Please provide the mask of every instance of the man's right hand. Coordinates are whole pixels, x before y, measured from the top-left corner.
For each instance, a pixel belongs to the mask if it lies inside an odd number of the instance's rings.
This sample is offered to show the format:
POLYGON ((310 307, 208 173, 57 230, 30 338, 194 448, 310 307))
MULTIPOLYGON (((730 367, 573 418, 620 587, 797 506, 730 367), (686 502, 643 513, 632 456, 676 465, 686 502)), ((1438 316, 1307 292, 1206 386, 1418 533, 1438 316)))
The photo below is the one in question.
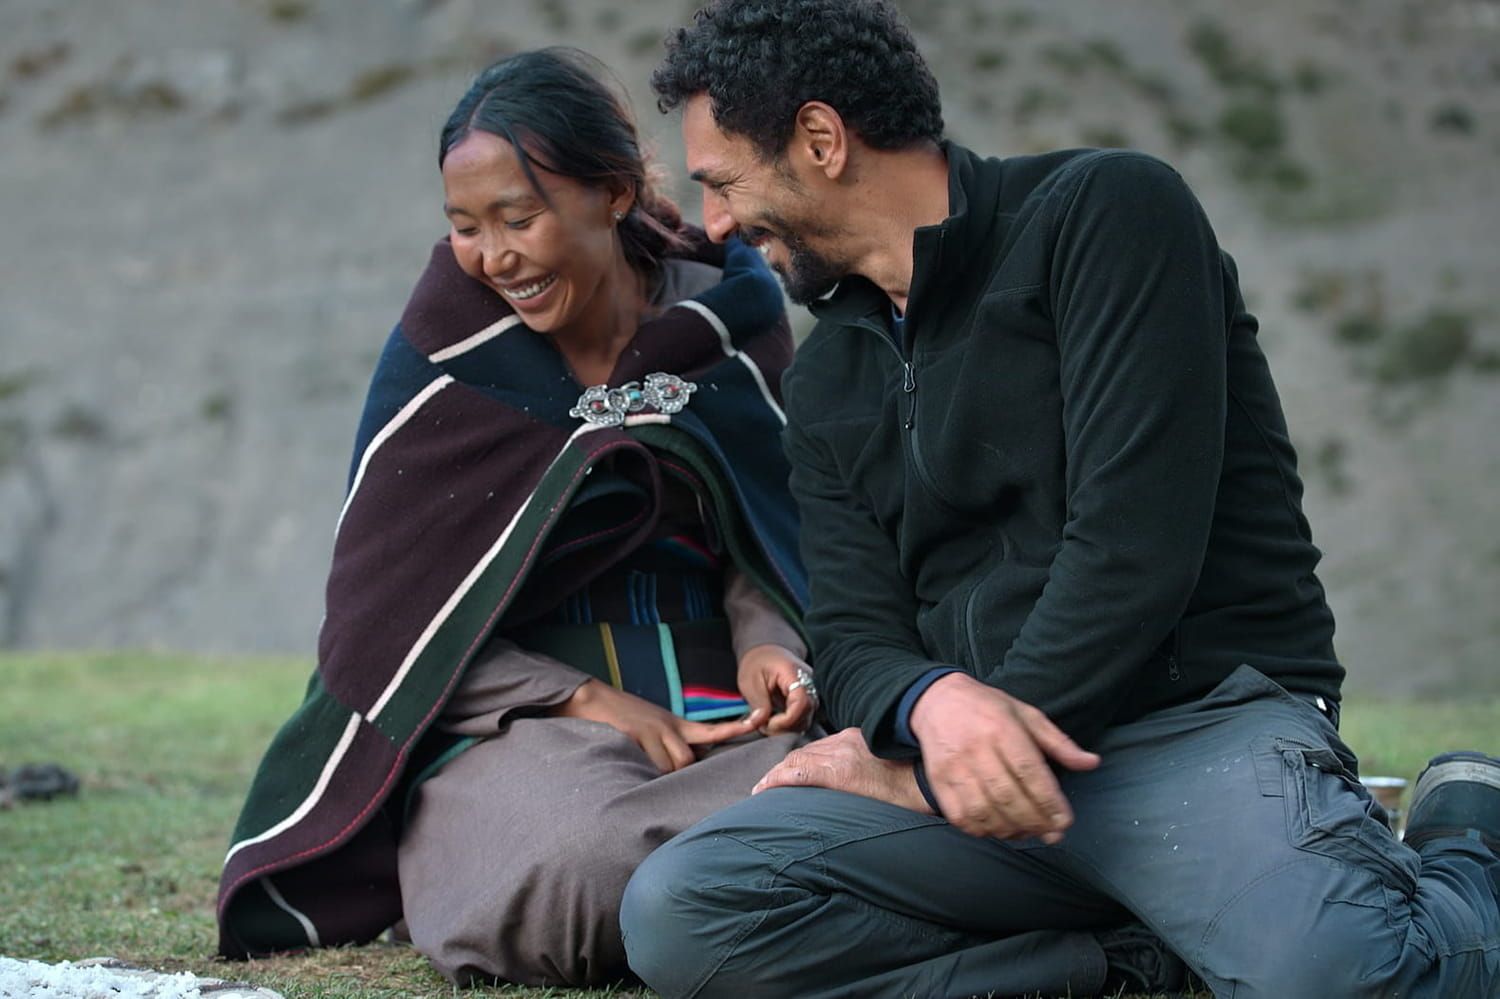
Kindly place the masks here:
POLYGON ((580 686, 567 701, 552 708, 547 712, 550 716, 579 718, 608 724, 633 740, 663 773, 670 773, 692 764, 697 758, 694 748, 715 745, 756 732, 769 716, 769 709, 758 708, 740 720, 712 723, 685 720, 646 700, 591 678, 580 686))
POLYGON ((918 699, 909 716, 909 726, 918 741, 928 782, 945 818, 961 830, 975 836, 1010 839, 1038 836, 1048 843, 1057 843, 1074 817, 1047 760, 1074 771, 1097 768, 1101 758, 1080 748, 1039 710, 964 673, 951 673, 936 680, 918 699))

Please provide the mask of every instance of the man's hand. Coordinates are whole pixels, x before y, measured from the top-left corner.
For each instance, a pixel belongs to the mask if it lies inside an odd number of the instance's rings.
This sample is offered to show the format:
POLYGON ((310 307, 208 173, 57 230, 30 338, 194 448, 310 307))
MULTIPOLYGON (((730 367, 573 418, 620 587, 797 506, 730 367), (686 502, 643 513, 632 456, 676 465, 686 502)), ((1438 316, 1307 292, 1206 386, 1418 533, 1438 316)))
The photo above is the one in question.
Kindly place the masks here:
POLYGON ((774 787, 797 786, 814 786, 844 791, 883 801, 925 814, 933 814, 918 788, 911 763, 885 760, 874 756, 870 751, 859 728, 849 728, 793 751, 767 773, 753 789, 752 794, 774 787))
POLYGON ((1049 759, 1070 770, 1089 770, 1099 766, 1099 757, 1080 748, 1039 710, 964 673, 951 673, 936 680, 918 699, 908 721, 921 749, 927 781, 946 819, 970 835, 1007 839, 1040 836, 1046 843, 1058 843, 1074 816, 1048 764, 1049 759))
POLYGON ((635 695, 621 691, 591 678, 578 688, 569 700, 551 709, 548 715, 579 718, 608 724, 634 740, 663 773, 670 773, 692 764, 697 758, 693 747, 714 745, 753 733, 765 720, 766 712, 754 711, 744 718, 728 722, 708 723, 685 720, 635 695))
POLYGON ((804 731, 811 722, 817 706, 816 696, 810 682, 812 672, 805 662, 780 645, 762 643, 746 651, 739 663, 737 681, 738 689, 755 714, 762 718, 761 732, 766 735, 804 731))

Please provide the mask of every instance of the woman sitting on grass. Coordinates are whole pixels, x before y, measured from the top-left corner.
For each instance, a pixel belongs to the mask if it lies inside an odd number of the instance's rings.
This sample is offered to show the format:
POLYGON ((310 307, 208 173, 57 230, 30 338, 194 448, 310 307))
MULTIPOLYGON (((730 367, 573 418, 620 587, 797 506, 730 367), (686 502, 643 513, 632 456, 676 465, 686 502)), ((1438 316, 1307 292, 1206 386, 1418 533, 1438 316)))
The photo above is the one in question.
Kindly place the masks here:
POLYGON ((757 253, 739 244, 716 250, 651 186, 627 109, 580 52, 552 49, 509 57, 484 71, 456 107, 442 133, 439 157, 451 234, 437 248, 381 358, 366 406, 335 546, 318 667, 303 705, 277 736, 258 772, 226 862, 220 893, 221 950, 232 956, 371 939, 404 915, 413 942, 449 979, 588 986, 627 975, 616 916, 630 872, 657 844, 739 797, 801 740, 817 704, 796 622, 805 592, 779 439, 782 418, 776 388, 792 351, 778 287, 757 253))

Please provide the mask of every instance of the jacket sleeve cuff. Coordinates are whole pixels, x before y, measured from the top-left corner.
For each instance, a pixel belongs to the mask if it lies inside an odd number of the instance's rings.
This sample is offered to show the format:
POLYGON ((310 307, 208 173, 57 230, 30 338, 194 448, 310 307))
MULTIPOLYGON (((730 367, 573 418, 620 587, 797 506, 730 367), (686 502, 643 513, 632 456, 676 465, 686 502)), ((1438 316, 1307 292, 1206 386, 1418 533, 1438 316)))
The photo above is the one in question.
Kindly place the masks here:
MULTIPOLYGON (((910 728, 910 717, 917 701, 937 679, 954 672, 962 672, 956 667, 940 666, 932 669, 922 675, 908 687, 897 706, 893 725, 894 738, 899 744, 913 748, 919 748, 919 743, 910 728)), ((918 766, 918 786, 925 784, 925 777, 918 766)))

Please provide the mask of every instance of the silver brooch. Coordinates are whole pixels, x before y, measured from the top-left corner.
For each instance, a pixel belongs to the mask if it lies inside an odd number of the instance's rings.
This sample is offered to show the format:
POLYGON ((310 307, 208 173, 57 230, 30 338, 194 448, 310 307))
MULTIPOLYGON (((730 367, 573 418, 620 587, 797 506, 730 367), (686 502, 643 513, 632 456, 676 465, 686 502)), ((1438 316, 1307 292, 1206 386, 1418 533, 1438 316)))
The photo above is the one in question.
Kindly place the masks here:
POLYGON ((646 376, 644 383, 633 381, 616 388, 600 385, 591 386, 582 393, 569 415, 603 427, 617 427, 622 425, 626 416, 650 408, 665 414, 676 414, 687 405, 690 395, 698 389, 697 385, 678 376, 656 371, 646 376))

